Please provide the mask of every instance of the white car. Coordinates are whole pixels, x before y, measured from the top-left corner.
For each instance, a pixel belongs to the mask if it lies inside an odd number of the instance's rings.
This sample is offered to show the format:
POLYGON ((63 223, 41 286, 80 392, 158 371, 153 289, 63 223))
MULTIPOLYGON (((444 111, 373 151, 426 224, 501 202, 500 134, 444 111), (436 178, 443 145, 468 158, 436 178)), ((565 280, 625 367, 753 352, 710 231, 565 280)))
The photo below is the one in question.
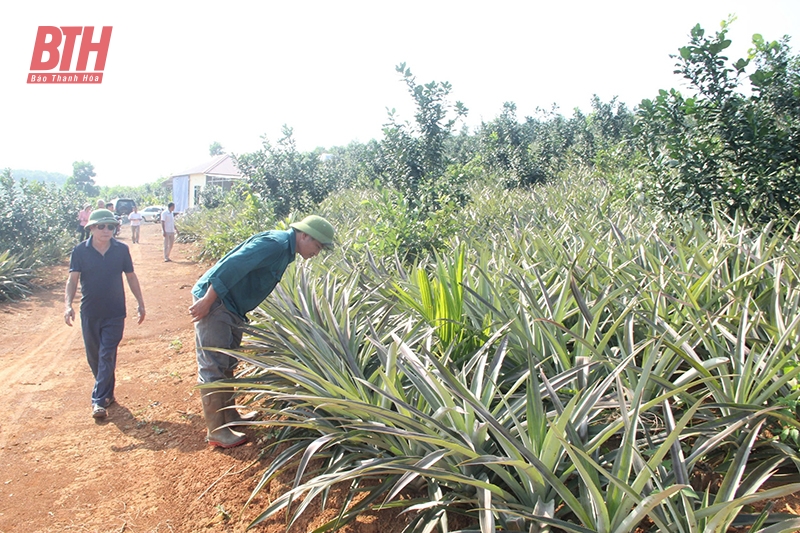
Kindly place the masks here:
POLYGON ((161 213, 165 208, 162 206, 147 206, 144 210, 140 211, 144 221, 149 222, 156 222, 160 221, 160 217, 161 213))

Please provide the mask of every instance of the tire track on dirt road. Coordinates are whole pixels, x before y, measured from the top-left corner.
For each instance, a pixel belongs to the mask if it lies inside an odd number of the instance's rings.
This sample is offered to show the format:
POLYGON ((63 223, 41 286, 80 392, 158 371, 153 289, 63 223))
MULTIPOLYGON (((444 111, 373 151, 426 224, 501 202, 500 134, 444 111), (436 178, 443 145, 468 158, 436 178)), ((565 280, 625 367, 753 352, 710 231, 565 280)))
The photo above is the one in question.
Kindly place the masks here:
MULTIPOLYGON (((45 292, 40 292, 29 302, 14 304, 16 316, 3 321, 8 325, 12 322, 27 324, 27 327, 4 328, 0 334, 0 377, 0 404, 7 406, 3 422, 0 426, 0 449, 8 445, 10 436, 7 430, 16 426, 26 417, 41 415, 43 411, 57 409, 71 399, 63 394, 63 386, 83 371, 83 344, 79 325, 68 328, 63 321, 63 290, 54 286, 45 292), (44 308, 49 311, 45 314, 33 310, 44 308)), ((64 281, 68 271, 64 268, 64 281)), ((7 308, 2 310, 6 314, 10 314, 7 308)))

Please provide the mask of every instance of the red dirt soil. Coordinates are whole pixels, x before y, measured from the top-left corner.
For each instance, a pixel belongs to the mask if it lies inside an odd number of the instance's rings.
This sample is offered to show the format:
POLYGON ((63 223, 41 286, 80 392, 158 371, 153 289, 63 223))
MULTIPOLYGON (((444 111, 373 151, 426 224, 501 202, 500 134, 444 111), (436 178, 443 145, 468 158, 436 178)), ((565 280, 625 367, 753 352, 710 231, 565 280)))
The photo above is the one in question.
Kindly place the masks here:
MULTIPOLYGON (((68 268, 66 264, 42 271, 37 291, 23 302, 0 304, 0 405, 4 406, 0 427, 0 533, 69 532, 242 532, 254 517, 286 490, 292 480, 281 478, 270 483, 247 508, 243 508, 271 457, 260 458, 261 447, 252 442, 232 450, 213 449, 204 442, 205 428, 196 382, 193 328, 188 312, 191 287, 207 267, 190 260, 191 246, 176 243, 170 264, 162 262, 160 226, 144 224, 140 244, 132 244, 127 226, 119 239, 129 245, 148 311, 145 322, 137 326, 135 316, 136 302, 127 290, 129 315, 118 356, 116 398, 106 421, 96 422, 91 416, 90 397, 93 381, 85 356, 79 324, 68 328, 63 321, 63 297, 68 268)), ((340 531, 351 533, 393 533, 401 531, 408 518, 389 511, 361 517, 340 531)), ((306 532, 337 516, 335 504, 321 511, 318 502, 290 531, 306 532)), ((252 531, 274 533, 287 531, 283 513, 252 531)))

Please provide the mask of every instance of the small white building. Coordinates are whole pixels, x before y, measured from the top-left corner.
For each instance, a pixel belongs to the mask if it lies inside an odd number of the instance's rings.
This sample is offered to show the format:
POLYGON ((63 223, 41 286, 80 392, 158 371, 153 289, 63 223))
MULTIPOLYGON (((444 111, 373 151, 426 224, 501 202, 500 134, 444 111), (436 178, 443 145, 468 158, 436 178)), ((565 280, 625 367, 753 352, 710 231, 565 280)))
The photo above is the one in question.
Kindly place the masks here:
POLYGON ((175 206, 175 211, 181 213, 192 207, 199 205, 202 192, 207 185, 215 185, 220 186, 226 191, 230 189, 233 182, 243 179, 244 175, 238 170, 233 159, 230 155, 220 155, 208 162, 170 176, 172 184, 172 195, 175 206))

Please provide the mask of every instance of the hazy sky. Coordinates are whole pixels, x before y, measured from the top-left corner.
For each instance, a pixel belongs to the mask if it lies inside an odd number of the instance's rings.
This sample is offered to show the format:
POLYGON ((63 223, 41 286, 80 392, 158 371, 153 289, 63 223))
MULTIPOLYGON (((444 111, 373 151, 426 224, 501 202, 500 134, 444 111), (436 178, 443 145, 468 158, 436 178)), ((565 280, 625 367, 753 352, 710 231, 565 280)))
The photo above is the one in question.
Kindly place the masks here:
POLYGON ((631 108, 663 89, 683 87, 670 56, 687 43, 690 29, 698 22, 711 34, 731 12, 739 17, 730 30, 732 60, 745 55, 754 32, 772 40, 791 35, 793 52, 800 55, 800 0, 674 0, 667 2, 609 0, 573 1, 415 1, 240 1, 216 2, 163 0, 131 2, 35 1, 4 4, 0 30, 0 79, 2 110, 0 121, 0 168, 39 170, 71 174, 74 160, 93 162, 98 185, 143 184, 206 162, 210 143, 220 142, 227 152, 240 153, 258 150, 263 134, 273 143, 280 138, 282 124, 291 126, 300 151, 379 139, 389 108, 396 108, 401 118, 413 120, 413 102, 394 67, 404 61, 421 82, 450 81, 452 97, 469 107, 469 126, 497 117, 506 101, 516 102, 520 118, 555 104, 568 116, 576 106, 588 111, 593 93, 606 102, 616 95, 631 108), (96 26, 95 42, 102 26, 114 26, 101 85, 27 85, 38 26, 96 26))

